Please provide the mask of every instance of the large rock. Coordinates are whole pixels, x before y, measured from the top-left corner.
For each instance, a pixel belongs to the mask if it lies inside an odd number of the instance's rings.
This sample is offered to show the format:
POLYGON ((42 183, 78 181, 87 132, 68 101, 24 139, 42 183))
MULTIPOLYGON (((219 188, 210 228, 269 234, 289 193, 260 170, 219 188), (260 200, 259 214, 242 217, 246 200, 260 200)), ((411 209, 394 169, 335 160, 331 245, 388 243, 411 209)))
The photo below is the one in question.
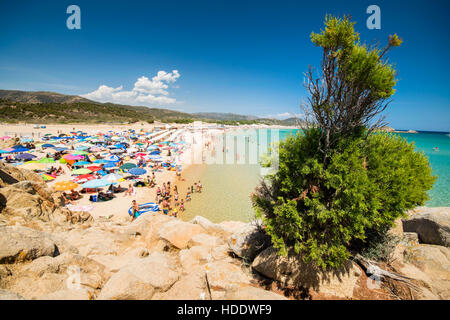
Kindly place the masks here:
POLYGON ((159 300, 194 300, 209 299, 208 292, 206 285, 205 274, 204 269, 193 268, 189 270, 189 273, 184 274, 168 291, 160 293, 156 293, 152 299, 159 300))
POLYGON ((134 261, 122 268, 110 278, 103 288, 99 295, 99 299, 150 299, 153 295, 155 291, 165 292, 179 279, 179 274, 170 268, 174 264, 165 254, 159 253, 151 253, 148 257, 142 258, 138 261, 134 261))
POLYGON ((190 270, 193 266, 206 263, 212 260, 211 248, 206 247, 202 246, 195 246, 187 249, 180 250, 179 255, 180 264, 181 264, 184 270, 190 270))
POLYGON ((5 290, 0 289, 0 300, 25 300, 25 298, 20 295, 16 293, 15 293, 5 290))
POLYGON ((229 248, 238 256, 249 261, 251 261, 255 258, 257 254, 265 249, 269 246, 271 242, 270 238, 262 229, 257 223, 250 222, 238 231, 231 235, 228 241, 229 248))
POLYGON ((167 241, 179 249, 183 249, 187 247, 189 242, 194 236, 203 232, 202 228, 198 225, 178 220, 173 220, 163 225, 163 226, 159 232, 159 236, 163 239, 167 241))
POLYGON ((253 262, 252 268, 266 277, 277 281, 286 286, 290 286, 310 288, 317 292, 338 297, 347 298, 352 297, 354 288, 361 273, 359 268, 349 261, 340 269, 324 271, 313 267, 312 263, 305 263, 296 255, 291 255, 287 257, 279 256, 277 248, 269 247, 258 255, 253 262))
POLYGON ((240 288, 236 290, 231 290, 227 291, 224 298, 227 300, 288 300, 287 298, 274 292, 251 286, 245 286, 247 287, 240 288))
POLYGON ((420 207, 409 212, 410 218, 402 220, 403 224, 403 230, 406 232, 414 232, 418 234, 419 238, 422 243, 440 245, 450 247, 450 208, 448 207, 429 208, 425 207, 420 207))
POLYGON ((100 300, 148 300, 152 298, 154 290, 150 283, 143 280, 138 275, 131 271, 125 271, 125 270, 117 273, 112 276, 105 285, 102 289, 97 299, 100 300))
POLYGON ((93 295, 89 292, 85 290, 79 289, 81 290, 72 290, 66 289, 68 290, 61 290, 47 294, 37 298, 36 300, 91 300, 93 295))
POLYGON ((200 225, 207 233, 212 235, 219 236, 224 238, 228 238, 232 234, 246 225, 244 222, 234 221, 228 221, 222 222, 218 224, 212 222, 206 218, 201 216, 196 216, 189 222, 191 223, 200 225))
POLYGON ((217 247, 216 246, 222 243, 221 239, 217 237, 202 233, 203 234, 198 234, 193 236, 188 245, 191 247, 194 246, 217 247))
POLYGON ((0 263, 12 263, 19 261, 32 260, 42 256, 55 256, 58 252, 57 246, 46 233, 28 228, 17 226, 0 226, 0 263))
POLYGON ((425 245, 421 244, 413 247, 404 253, 408 255, 406 261, 410 262, 426 274, 426 277, 421 278, 431 287, 431 291, 436 294, 442 299, 446 300, 450 299, 450 249, 446 247, 434 245, 425 245))
POLYGON ((250 284, 251 277, 238 265, 223 261, 215 261, 217 262, 208 263, 205 267, 207 274, 211 290, 231 290, 243 287, 250 284))

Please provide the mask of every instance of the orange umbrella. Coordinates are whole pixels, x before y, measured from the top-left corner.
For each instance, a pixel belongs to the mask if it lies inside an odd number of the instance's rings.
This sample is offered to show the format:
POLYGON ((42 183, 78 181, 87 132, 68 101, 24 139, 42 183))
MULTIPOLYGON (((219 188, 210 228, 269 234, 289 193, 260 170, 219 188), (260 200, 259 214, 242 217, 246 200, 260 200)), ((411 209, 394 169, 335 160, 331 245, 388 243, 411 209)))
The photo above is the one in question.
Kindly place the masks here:
POLYGON ((78 187, 79 185, 71 181, 61 181, 63 182, 58 182, 53 186, 55 190, 60 191, 65 191, 72 190, 78 187))

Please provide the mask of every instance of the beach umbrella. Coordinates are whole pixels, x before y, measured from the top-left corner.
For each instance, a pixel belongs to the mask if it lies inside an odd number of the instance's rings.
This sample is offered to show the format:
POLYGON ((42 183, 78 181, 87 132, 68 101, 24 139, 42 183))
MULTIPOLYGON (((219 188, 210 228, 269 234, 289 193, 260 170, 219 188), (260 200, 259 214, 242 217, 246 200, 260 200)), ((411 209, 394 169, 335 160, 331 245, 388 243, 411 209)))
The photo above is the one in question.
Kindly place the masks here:
POLYGON ((31 138, 23 138, 25 139, 21 139, 21 143, 33 142, 35 140, 31 138))
POLYGON ((105 164, 109 162, 108 160, 102 159, 97 159, 99 160, 95 160, 94 163, 101 164, 105 164))
POLYGON ((12 138, 9 136, 4 136, 0 137, 1 140, 6 140, 12 138))
POLYGON ((91 164, 90 162, 86 161, 79 161, 77 162, 76 162, 72 165, 75 166, 82 166, 86 165, 91 164))
POLYGON ((113 173, 109 174, 108 174, 102 177, 103 180, 113 183, 119 181, 119 180, 123 179, 123 176, 119 174, 113 173))
POLYGON ((55 163, 56 161, 52 158, 43 158, 39 160, 38 159, 38 163, 55 163))
POLYGON ((91 174, 82 174, 84 175, 80 175, 74 178, 73 181, 77 183, 83 183, 92 180, 96 179, 96 177, 91 174))
POLYGON ((71 153, 74 155, 88 155, 89 153, 85 151, 76 151, 71 153))
POLYGON ((136 167, 136 164, 130 163, 127 163, 123 164, 121 167, 120 165, 120 169, 124 170, 128 170, 136 167))
POLYGON ((43 177, 44 181, 48 181, 53 180, 56 178, 48 174, 42 174, 41 176, 43 177))
POLYGON ((29 151, 29 149, 21 146, 20 146, 16 148, 15 147, 11 148, 14 149, 10 152, 14 153, 19 152, 24 152, 29 151))
POLYGON ((96 171, 102 170, 102 168, 98 166, 88 166, 87 168, 93 172, 97 172, 96 171))
POLYGON ((34 158, 35 158, 37 157, 33 155, 28 153, 22 153, 24 154, 19 154, 15 157, 16 159, 25 160, 30 160, 34 158))
POLYGON ((53 148, 56 146, 52 144, 47 144, 49 143, 45 144, 42 144, 41 147, 44 148, 53 148))
POLYGON ((105 159, 112 162, 114 162, 120 161, 120 158, 116 155, 112 155, 108 157, 105 159))
POLYGON ((104 164, 103 168, 111 168, 116 167, 116 164, 113 162, 109 162, 105 164, 104 164))
POLYGON ((71 181, 63 181, 59 182, 56 182, 53 186, 53 188, 57 191, 66 191, 75 189, 79 186, 78 184, 71 181))
POLYGON ((77 160, 84 159, 84 157, 80 155, 75 155, 69 154, 62 157, 67 160, 77 160))
POLYGON ((108 186, 112 183, 102 179, 96 179, 85 182, 80 186, 83 188, 88 188, 92 189, 101 188, 107 186, 108 186))
POLYGON ((142 175, 146 173, 148 172, 144 169, 140 168, 133 168, 128 171, 128 172, 133 175, 142 175))
POLYGON ((115 153, 113 154, 118 153, 123 153, 126 151, 122 149, 113 149, 115 150, 111 150, 110 153, 115 153))
POLYGON ((91 170, 84 168, 80 168, 82 169, 77 169, 72 171, 72 174, 78 175, 91 173, 91 170))
POLYGON ((11 152, 9 151, 0 149, 0 154, 9 153, 11 152))

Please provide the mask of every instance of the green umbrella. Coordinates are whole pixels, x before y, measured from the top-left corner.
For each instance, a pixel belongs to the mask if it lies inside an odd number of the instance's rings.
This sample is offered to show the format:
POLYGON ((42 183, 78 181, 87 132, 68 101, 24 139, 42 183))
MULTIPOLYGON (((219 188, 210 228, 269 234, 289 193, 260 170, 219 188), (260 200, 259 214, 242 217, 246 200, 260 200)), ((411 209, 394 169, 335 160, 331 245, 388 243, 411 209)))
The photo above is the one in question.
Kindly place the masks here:
POLYGON ((136 166, 135 164, 131 163, 127 163, 123 164, 121 167, 120 165, 120 169, 125 170, 132 169, 130 168, 135 168, 136 166))
POLYGON ((74 155, 88 155, 89 153, 85 151, 77 151, 72 153, 74 155))
POLYGON ((43 158, 39 160, 38 159, 38 163, 55 163, 56 161, 52 158, 43 158))
POLYGON ((76 174, 78 175, 83 174, 87 174, 92 172, 91 170, 84 168, 80 169, 77 169, 72 171, 72 174, 76 174))

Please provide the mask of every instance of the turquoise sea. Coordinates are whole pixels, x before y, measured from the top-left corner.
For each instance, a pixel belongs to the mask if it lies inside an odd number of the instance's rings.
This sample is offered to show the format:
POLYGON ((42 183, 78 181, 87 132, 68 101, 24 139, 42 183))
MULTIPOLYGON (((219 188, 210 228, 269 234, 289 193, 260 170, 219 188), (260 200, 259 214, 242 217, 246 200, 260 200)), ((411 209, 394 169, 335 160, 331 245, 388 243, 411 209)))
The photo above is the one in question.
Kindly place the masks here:
MULTIPOLYGON (((254 213, 249 196, 262 179, 259 165, 249 164, 248 157, 245 164, 230 163, 218 165, 195 165, 188 169, 192 181, 186 181, 187 184, 191 184, 195 181, 201 180, 204 187, 201 194, 193 193, 191 202, 186 204, 186 212, 182 214, 182 219, 188 221, 197 215, 201 215, 215 222, 230 220, 237 220, 247 222, 254 218, 254 213)), ((431 207, 450 206, 450 136, 446 133, 421 132, 416 134, 403 133, 399 134, 410 142, 414 142, 418 151, 423 152, 429 159, 434 175, 438 176, 433 189, 429 191, 430 200, 425 205, 431 207), (438 147, 438 151, 434 151, 434 147, 438 147)), ((247 155, 250 142, 265 145, 267 140, 253 137, 249 139, 245 151, 247 155)), ((298 130, 284 130, 279 131, 279 139, 283 141, 288 135, 295 134, 298 130)), ((251 130, 240 130, 236 135, 247 137, 252 135, 251 130)), ((271 140, 269 133, 269 137, 267 143, 271 140)), ((259 130, 259 134, 265 130, 259 130)))

